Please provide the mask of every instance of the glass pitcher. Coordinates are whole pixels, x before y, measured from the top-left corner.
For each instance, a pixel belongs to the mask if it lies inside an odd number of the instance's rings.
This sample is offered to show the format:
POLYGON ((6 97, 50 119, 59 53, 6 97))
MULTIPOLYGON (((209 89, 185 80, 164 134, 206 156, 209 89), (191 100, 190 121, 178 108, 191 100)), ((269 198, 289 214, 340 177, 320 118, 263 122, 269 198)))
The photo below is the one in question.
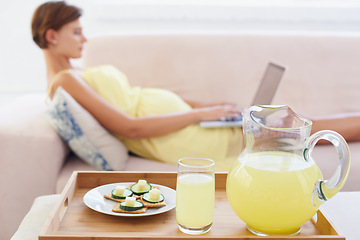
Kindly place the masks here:
POLYGON ((342 136, 335 132, 327 130, 317 132, 310 136, 312 122, 298 115, 288 106, 252 106, 244 112, 243 121, 243 129, 245 140, 245 148, 228 173, 226 189, 228 199, 232 208, 239 217, 246 223, 249 230, 258 235, 292 235, 300 232, 301 225, 310 220, 316 212, 320 205, 335 195, 343 186, 349 173, 350 163, 350 154, 348 146, 342 136), (332 143, 336 149, 339 157, 339 162, 334 175, 328 180, 324 180, 318 166, 313 160, 311 154, 314 147, 320 139, 324 139, 332 143))

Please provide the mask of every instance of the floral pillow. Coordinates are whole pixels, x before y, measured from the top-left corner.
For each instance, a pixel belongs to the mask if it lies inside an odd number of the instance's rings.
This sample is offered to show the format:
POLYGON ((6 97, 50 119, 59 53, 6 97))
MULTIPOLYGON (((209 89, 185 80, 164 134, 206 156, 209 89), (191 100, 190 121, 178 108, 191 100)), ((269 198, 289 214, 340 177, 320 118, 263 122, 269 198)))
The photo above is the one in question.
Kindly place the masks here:
POLYGON ((83 160, 100 170, 123 170, 125 167, 129 157, 127 148, 123 144, 122 142, 112 135, 97 122, 97 120, 69 95, 63 88, 59 87, 54 95, 47 111, 47 115, 50 123, 75 154, 83 160))

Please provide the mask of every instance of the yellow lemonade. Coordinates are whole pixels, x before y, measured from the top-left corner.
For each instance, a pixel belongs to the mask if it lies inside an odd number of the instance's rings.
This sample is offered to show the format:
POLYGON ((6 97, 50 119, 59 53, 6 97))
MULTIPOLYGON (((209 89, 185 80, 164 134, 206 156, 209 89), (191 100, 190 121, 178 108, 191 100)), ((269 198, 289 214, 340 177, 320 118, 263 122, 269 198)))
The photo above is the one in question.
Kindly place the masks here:
POLYGON ((214 210, 215 194, 215 184, 214 177, 209 175, 203 174, 183 174, 178 177, 177 181, 176 194, 176 215, 177 223, 187 227, 198 228, 206 226, 212 223, 213 219, 214 210))
POLYGON ((240 158, 232 167, 227 178, 227 196, 231 206, 235 212, 247 225, 250 230, 270 234, 290 234, 295 233, 299 230, 301 225, 307 221, 313 216, 317 209, 312 202, 312 195, 315 182, 322 178, 321 172, 315 163, 305 161, 301 156, 293 154, 278 152, 263 152, 255 153, 245 154, 246 158, 240 158))

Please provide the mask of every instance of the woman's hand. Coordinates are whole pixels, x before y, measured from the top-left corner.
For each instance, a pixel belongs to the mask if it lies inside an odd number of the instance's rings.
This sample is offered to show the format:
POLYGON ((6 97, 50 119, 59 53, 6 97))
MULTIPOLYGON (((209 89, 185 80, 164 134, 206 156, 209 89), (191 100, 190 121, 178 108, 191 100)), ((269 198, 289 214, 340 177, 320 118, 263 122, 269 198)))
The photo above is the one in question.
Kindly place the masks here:
POLYGON ((225 104, 227 105, 219 105, 194 109, 194 111, 198 111, 199 119, 199 121, 211 121, 218 120, 223 117, 236 117, 240 114, 242 113, 242 109, 237 107, 233 105, 225 104))

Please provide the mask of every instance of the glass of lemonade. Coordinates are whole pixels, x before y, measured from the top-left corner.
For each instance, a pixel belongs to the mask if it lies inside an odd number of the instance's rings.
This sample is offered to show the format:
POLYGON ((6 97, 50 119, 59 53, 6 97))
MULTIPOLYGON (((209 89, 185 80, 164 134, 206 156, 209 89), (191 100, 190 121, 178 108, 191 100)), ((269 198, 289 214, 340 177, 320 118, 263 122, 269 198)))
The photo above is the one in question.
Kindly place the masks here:
POLYGON ((214 162, 213 160, 205 158, 181 158, 178 163, 178 168, 176 192, 176 218, 179 229, 183 232, 189 234, 202 234, 208 232, 211 228, 213 222, 215 198, 215 185, 214 162))

